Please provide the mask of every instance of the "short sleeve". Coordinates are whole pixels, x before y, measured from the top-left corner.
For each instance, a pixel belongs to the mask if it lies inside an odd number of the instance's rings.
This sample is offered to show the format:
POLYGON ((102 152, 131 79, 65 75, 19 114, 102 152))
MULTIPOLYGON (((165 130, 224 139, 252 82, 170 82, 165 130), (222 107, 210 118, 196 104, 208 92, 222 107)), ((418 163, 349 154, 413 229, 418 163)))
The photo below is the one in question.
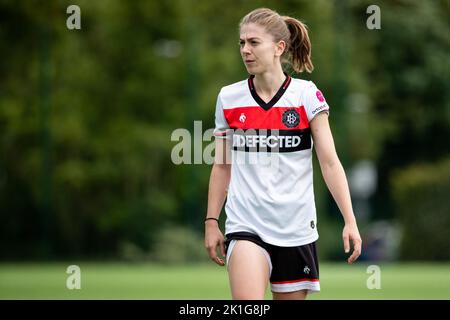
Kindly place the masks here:
POLYGON ((325 112, 329 113, 329 106, 326 101, 322 93, 316 86, 313 82, 310 81, 307 87, 304 92, 302 102, 305 108, 309 122, 318 114, 325 111, 325 112))
POLYGON ((215 128, 213 132, 213 135, 217 138, 226 138, 229 130, 229 126, 227 121, 226 120, 225 116, 222 102, 220 93, 219 93, 216 104, 215 117, 215 128))

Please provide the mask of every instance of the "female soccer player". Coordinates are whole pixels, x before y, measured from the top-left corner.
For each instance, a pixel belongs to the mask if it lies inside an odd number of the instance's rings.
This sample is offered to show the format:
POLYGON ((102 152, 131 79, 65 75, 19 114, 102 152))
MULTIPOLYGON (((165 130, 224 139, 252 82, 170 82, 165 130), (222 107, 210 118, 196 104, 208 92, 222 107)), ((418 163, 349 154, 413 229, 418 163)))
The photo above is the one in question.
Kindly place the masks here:
POLYGON ((218 96, 215 117, 216 155, 210 178, 207 213, 205 221, 205 245, 212 260, 222 266, 226 263, 217 254, 218 247, 226 260, 233 299, 263 299, 269 280, 274 299, 305 299, 308 293, 320 291, 316 242, 318 238, 316 212, 313 189, 312 150, 314 144, 324 179, 342 214, 345 224, 342 235, 345 253, 349 252, 351 243, 354 249, 347 263, 353 263, 361 253, 361 240, 353 210, 345 173, 336 152, 328 120, 329 107, 322 94, 312 82, 293 78, 283 71, 281 63, 290 62, 296 72, 312 72, 311 46, 306 26, 295 18, 281 16, 273 10, 262 8, 248 13, 240 23, 240 53, 250 77, 245 80, 223 87, 218 96), (218 219, 226 197, 226 224, 225 229, 226 241, 219 228, 218 219))

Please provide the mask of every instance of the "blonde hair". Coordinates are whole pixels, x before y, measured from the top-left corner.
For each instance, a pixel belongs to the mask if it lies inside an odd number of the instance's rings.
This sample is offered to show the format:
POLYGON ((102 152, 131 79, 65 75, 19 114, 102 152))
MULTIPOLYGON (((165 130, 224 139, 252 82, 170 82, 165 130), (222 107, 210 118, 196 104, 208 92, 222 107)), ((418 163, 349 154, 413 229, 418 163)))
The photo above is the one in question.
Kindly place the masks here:
POLYGON ((308 34, 308 30, 306 25, 300 21, 294 18, 286 16, 280 16, 277 12, 267 8, 259 8, 247 14, 241 21, 239 27, 242 28, 242 26, 250 23, 254 23, 264 27, 267 32, 273 36, 275 42, 283 40, 286 44, 286 48, 282 56, 284 58, 284 62, 290 63, 295 71, 299 73, 305 70, 309 73, 313 72, 314 67, 311 60, 311 43, 308 34))

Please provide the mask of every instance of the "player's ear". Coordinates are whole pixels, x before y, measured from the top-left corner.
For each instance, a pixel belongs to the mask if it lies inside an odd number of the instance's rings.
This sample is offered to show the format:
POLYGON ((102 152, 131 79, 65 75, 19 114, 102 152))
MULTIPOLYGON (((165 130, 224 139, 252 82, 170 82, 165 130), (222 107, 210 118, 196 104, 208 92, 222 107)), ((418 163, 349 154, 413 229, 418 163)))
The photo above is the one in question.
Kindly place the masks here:
POLYGON ((276 44, 276 48, 275 55, 277 56, 281 56, 284 52, 286 48, 286 44, 285 41, 281 40, 277 43, 276 44))

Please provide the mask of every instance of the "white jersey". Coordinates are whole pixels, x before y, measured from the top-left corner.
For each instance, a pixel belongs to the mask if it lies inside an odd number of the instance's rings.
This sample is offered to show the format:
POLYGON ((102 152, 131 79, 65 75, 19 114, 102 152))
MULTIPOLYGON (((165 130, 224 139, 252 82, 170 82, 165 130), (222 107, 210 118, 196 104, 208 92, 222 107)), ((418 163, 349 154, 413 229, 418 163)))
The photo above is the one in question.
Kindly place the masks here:
POLYGON ((318 114, 323 111, 329 112, 329 107, 322 94, 312 82, 293 78, 288 76, 273 99, 266 104, 259 96, 254 88, 253 81, 254 75, 249 78, 222 88, 217 99, 214 135, 218 138, 227 138, 231 145, 232 155, 231 176, 225 208, 227 217, 225 234, 244 231, 254 233, 267 243, 279 246, 298 246, 308 244, 318 239, 313 185, 312 154, 313 143, 309 123, 318 114))

